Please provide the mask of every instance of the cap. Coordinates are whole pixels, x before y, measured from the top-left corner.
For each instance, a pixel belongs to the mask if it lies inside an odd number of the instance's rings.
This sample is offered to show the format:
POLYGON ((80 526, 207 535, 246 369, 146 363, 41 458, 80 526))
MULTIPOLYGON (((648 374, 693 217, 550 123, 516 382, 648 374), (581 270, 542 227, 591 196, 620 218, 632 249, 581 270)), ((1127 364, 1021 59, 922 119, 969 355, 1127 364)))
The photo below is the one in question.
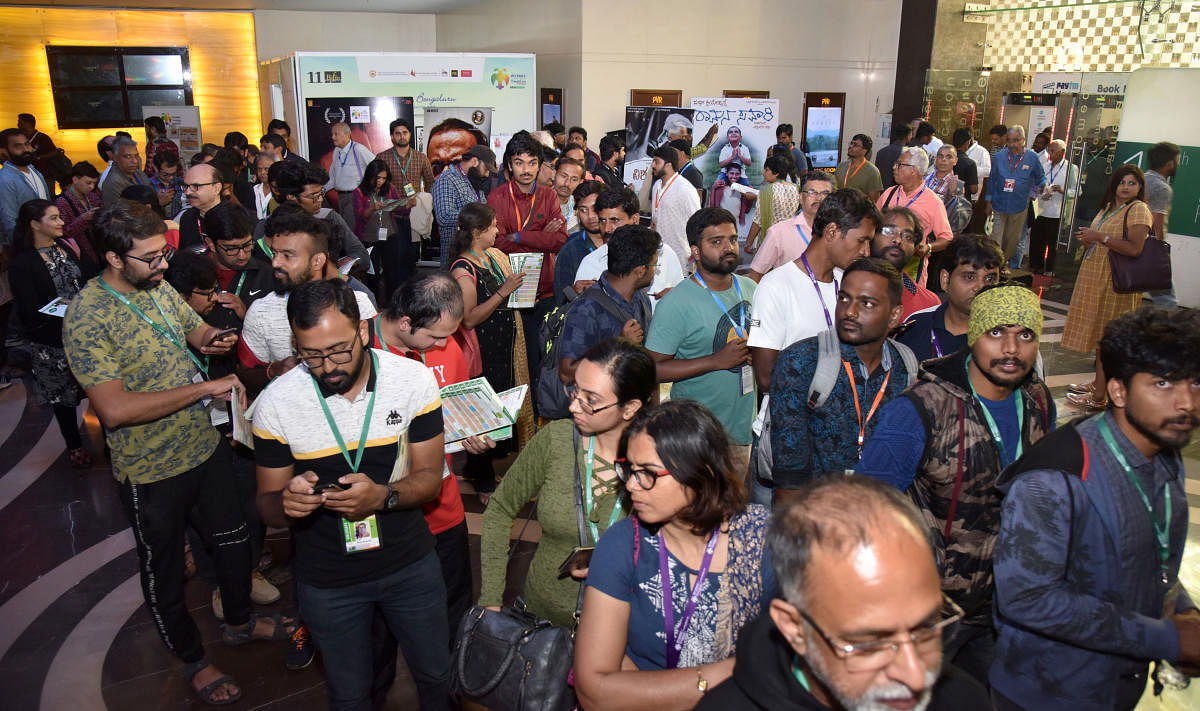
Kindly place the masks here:
POLYGON ((495 172, 497 169, 496 158, 494 152, 486 146, 477 144, 466 151, 463 157, 473 157, 481 160, 490 172, 495 172))

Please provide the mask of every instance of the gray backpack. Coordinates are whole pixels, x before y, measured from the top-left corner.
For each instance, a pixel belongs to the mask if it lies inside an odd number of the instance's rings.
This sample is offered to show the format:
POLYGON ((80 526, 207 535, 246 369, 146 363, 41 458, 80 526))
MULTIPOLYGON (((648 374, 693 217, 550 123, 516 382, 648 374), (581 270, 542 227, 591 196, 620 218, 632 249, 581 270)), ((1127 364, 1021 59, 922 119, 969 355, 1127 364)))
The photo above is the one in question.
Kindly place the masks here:
MULTIPOLYGON (((823 407, 837 382, 842 368, 842 359, 839 340, 835 328, 822 331, 818 336, 818 359, 813 378, 809 385, 807 401, 809 409, 815 410, 823 407)), ((772 466, 773 460, 771 445, 771 417, 769 406, 764 415, 761 433, 752 465, 755 475, 761 482, 768 483, 773 482, 772 466)), ((905 345, 889 338, 885 343, 893 346, 899 354, 908 375, 907 385, 911 386, 916 379, 919 364, 915 354, 905 345)))

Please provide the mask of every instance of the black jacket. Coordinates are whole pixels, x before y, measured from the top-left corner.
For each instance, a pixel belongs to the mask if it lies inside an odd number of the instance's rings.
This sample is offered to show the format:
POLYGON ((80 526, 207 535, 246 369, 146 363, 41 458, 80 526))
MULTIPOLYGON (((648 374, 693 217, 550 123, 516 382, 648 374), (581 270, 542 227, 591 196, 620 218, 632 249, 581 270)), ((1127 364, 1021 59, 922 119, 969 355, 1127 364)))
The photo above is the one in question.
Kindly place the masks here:
MULTIPOLYGON (((830 711, 824 705, 802 687, 792 672, 794 651, 783 638, 768 615, 764 615, 747 624, 739 636, 736 666, 732 677, 708 691, 694 711, 830 711)), ((953 666, 947 665, 935 687, 929 711, 956 711, 991 708, 987 690, 953 666)))
MULTIPOLYGON (((35 342, 47 346, 62 347, 62 331, 64 319, 40 313, 38 310, 58 296, 52 279, 44 261, 36 249, 30 249, 13 256, 8 272, 11 289, 18 308, 19 317, 28 337, 35 342)), ((80 286, 99 273, 98 267, 84 254, 78 257, 68 245, 60 240, 58 244, 70 260, 78 266, 81 273, 80 286)))

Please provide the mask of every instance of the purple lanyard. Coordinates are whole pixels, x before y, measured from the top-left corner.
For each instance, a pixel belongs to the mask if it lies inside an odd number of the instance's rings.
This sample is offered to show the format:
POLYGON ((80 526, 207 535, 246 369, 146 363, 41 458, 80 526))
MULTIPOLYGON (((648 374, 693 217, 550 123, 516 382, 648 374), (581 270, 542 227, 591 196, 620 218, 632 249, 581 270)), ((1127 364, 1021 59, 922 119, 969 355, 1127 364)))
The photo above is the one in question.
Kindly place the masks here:
POLYGON ((720 534, 719 526, 712 534, 706 547, 703 559, 689 597, 688 602, 680 622, 677 642, 674 620, 673 600, 671 594, 671 582, 667 549, 661 531, 658 535, 660 570, 661 577, 660 584, 662 591, 667 647, 666 654, 667 668, 672 669, 676 667, 684 639, 702 592, 720 534))
MULTIPOLYGON (((808 262, 806 254, 801 254, 801 260, 812 283, 822 306, 827 324, 829 328, 833 328, 833 321, 831 315, 826 306, 819 284, 818 280, 816 280, 815 275, 808 262)), ((841 289, 835 277, 834 281, 835 293, 841 289)))
POLYGON ((354 149, 355 144, 352 140, 348 145, 349 155, 344 154, 340 163, 340 167, 344 168, 350 157, 353 156, 356 164, 356 170, 361 170, 361 165, 356 152, 354 149))
POLYGON ((935 327, 931 325, 931 342, 935 353, 937 357, 943 357, 944 355, 937 337, 935 331, 935 327))

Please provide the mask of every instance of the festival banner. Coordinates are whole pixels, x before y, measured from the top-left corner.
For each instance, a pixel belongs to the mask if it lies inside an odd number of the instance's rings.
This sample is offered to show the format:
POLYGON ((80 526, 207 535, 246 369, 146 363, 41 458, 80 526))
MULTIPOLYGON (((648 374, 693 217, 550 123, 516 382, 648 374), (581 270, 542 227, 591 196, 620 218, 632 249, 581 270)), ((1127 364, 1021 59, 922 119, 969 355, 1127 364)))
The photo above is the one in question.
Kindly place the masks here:
POLYGON ((694 159, 694 165, 702 172, 705 186, 711 186, 730 164, 736 162, 742 166, 743 184, 756 186, 762 183, 761 170, 768 151, 776 142, 776 130, 779 120, 779 100, 752 98, 693 98, 691 102, 694 140, 699 141, 715 123, 718 127, 715 138, 704 154, 694 159))
MULTIPOLYGON (((693 110, 676 107, 661 107, 629 106, 626 110, 626 155, 623 178, 626 184, 632 183, 635 191, 639 191, 643 181, 649 177, 654 152, 660 145, 670 142, 669 134, 674 127, 685 125, 691 127, 693 110)), ((693 138, 697 137, 693 129, 693 138)))

